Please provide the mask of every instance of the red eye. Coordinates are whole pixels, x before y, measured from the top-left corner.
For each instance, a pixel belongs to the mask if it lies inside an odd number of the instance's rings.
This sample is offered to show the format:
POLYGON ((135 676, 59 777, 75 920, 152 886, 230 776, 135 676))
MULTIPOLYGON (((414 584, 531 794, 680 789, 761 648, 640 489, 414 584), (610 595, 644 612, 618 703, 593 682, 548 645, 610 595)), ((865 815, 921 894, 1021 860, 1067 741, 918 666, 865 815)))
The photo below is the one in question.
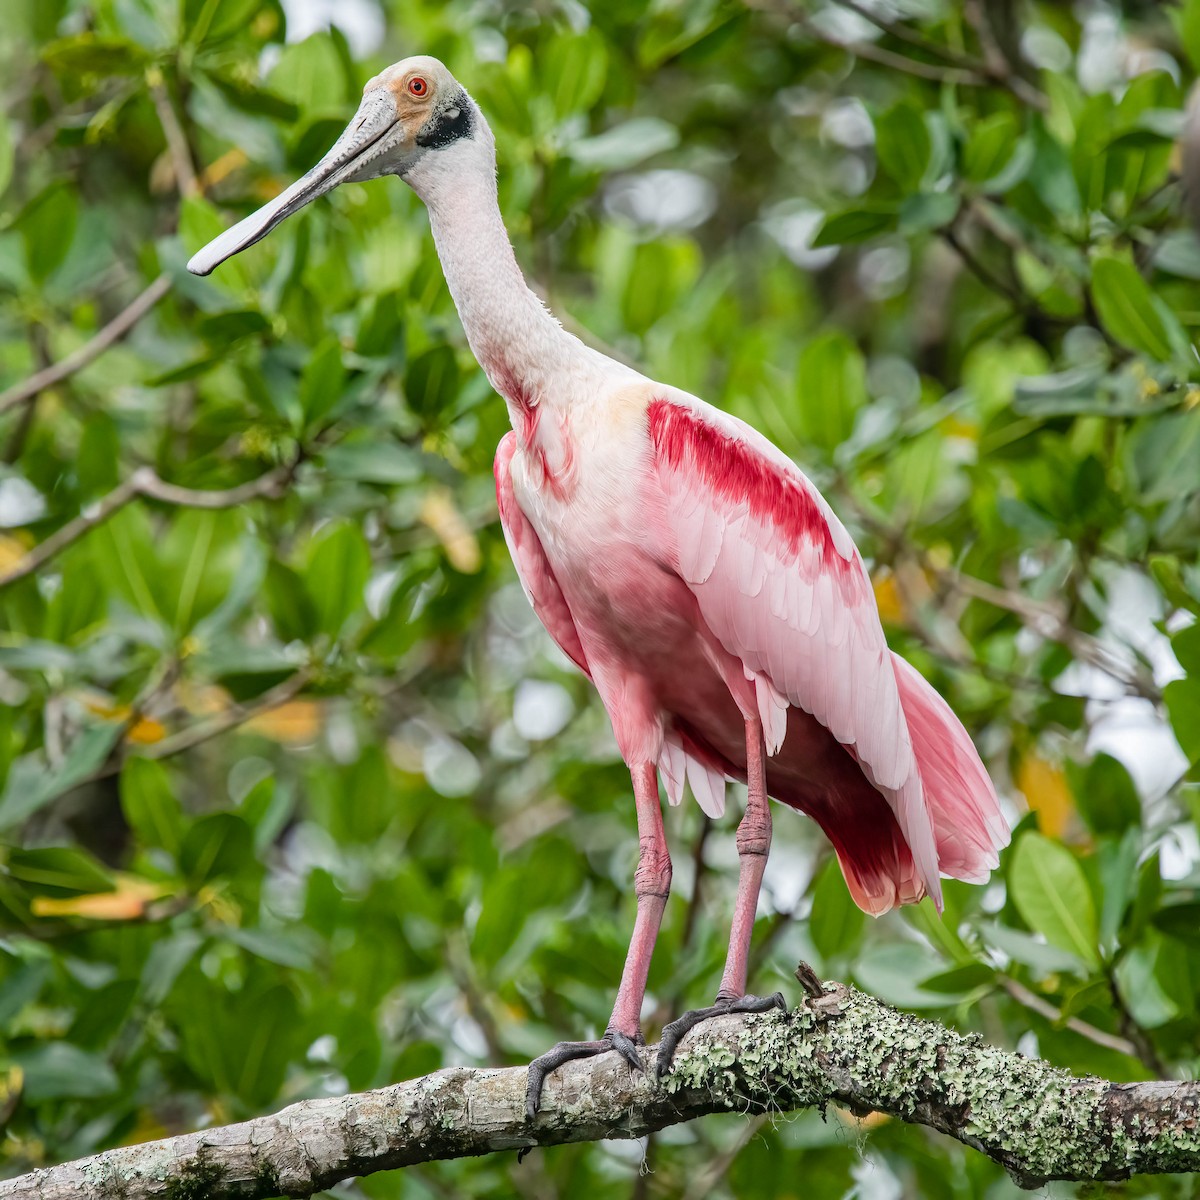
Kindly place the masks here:
POLYGON ((408 84, 408 89, 411 95, 418 97, 424 96, 427 92, 428 88, 428 84, 424 78, 418 76, 411 79, 408 84))

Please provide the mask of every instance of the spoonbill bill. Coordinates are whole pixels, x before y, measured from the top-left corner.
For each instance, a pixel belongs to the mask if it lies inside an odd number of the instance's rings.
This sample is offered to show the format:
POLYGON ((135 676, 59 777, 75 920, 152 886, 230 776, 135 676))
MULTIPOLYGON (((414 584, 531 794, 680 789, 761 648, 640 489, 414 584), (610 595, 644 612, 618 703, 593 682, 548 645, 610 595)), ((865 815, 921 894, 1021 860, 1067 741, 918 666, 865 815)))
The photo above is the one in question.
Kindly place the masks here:
POLYGON ((792 461, 752 427, 694 397, 612 360, 565 331, 524 282, 497 204, 495 139, 479 107, 439 60, 420 55, 400 61, 370 81, 346 130, 312 171, 194 255, 187 267, 200 275, 264 237, 283 220, 341 183, 398 174, 427 205, 436 248, 471 349, 512 418, 494 461, 499 515, 519 577, 537 615, 562 650, 596 685, 631 776, 640 843, 634 928, 610 1023, 599 1040, 560 1043, 530 1064, 526 1110, 534 1119, 546 1075, 564 1062, 614 1049, 640 1070, 640 1011, 673 870, 664 836, 659 780, 671 804, 679 804, 686 784, 708 817, 721 817, 729 779, 747 783, 747 803, 736 834, 739 876, 726 964, 714 1004, 682 1015, 665 1027, 655 1066, 660 1078, 685 1031, 712 1014, 782 1008, 783 997, 746 995, 748 952, 772 829, 769 796, 814 818, 832 842, 853 899, 872 915, 929 896, 941 910, 940 875, 983 883, 1009 837, 992 784, 966 731, 938 693, 886 644, 868 575, 850 535, 818 491, 792 461))

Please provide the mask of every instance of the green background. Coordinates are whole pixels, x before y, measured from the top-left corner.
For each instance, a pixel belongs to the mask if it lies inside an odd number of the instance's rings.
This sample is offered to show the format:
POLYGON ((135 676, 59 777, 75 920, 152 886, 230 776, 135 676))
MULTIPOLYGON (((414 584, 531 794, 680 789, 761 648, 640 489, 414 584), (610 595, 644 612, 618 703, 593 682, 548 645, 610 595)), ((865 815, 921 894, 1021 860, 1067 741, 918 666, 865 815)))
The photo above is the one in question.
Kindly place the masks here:
MULTIPOLYGON (((4 1173, 459 1064, 512 1063, 605 1026, 631 926, 637 840, 628 778, 592 689, 551 646, 520 592, 496 522, 491 462, 507 416, 465 346, 417 199, 397 180, 346 186, 204 281, 182 272, 187 256, 314 163, 345 125, 366 79, 407 53, 438 54, 471 90, 497 133, 502 206, 522 265, 558 313, 616 354, 751 421, 802 463, 855 534, 871 569, 891 643, 932 679, 977 738, 1016 833, 990 886, 948 885, 944 921, 926 904, 871 922, 855 909, 816 827, 781 811, 756 936, 752 988, 798 995, 790 973, 800 957, 891 1002, 1077 1070, 1117 1079, 1194 1076, 1200 1063, 1200 788, 1200 386, 1200 245, 1182 218, 1176 139, 1200 48, 1200 6, 897 2, 879 27, 850 2, 362 3, 384 40, 354 49, 337 29, 290 42, 277 0, 6 0, 0 52, 0 389, 75 351, 161 274, 170 291, 125 339, 60 385, 0 410, 0 1146, 4 1173), (250 484, 260 497, 134 498, 125 483, 139 467, 196 492, 250 484), (59 532, 64 546, 27 574, 28 552, 59 532)), ((349 1196, 1003 1197, 1018 1194, 995 1164, 928 1131, 831 1112, 770 1120, 715 1117, 651 1138, 427 1166, 342 1186, 349 1196)), ((716 990, 735 882, 735 803, 710 827, 691 801, 667 814, 676 883, 651 977, 647 1031, 716 990)), ((1144 1180, 1112 1189, 1131 1196, 1189 1197, 1193 1181, 1144 1180)))

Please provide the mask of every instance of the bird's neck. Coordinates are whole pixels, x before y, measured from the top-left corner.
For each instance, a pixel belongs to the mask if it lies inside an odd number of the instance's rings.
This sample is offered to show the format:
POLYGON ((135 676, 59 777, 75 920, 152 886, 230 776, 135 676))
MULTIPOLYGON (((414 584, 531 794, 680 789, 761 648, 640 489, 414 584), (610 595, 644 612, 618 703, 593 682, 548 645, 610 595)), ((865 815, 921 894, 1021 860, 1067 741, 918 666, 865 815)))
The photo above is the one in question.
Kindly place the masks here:
POLYGON ((517 432, 534 427, 531 417, 540 405, 564 402, 574 382, 595 370, 601 357, 563 329, 527 285, 519 267, 500 214, 493 169, 449 172, 442 178, 426 178, 419 189, 427 204, 437 251, 471 349, 494 387, 506 400, 517 432))

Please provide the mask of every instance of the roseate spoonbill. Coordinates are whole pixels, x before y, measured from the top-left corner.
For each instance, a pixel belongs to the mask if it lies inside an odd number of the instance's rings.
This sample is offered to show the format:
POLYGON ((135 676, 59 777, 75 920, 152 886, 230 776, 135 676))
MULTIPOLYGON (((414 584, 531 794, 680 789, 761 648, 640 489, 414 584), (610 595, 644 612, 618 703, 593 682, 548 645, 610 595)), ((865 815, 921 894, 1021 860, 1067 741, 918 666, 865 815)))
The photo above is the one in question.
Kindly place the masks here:
POLYGON ((516 568, 533 608, 557 643, 598 689, 631 776, 640 842, 634 930, 609 1026, 600 1040, 559 1044, 531 1064, 526 1107, 532 1120, 546 1074, 565 1061, 615 1049, 639 1069, 640 1018, 651 955, 672 879, 657 781, 675 805, 686 781, 707 816, 723 814, 727 779, 746 781, 749 798, 736 837, 740 868, 727 960, 714 1005, 681 1016, 665 1028, 655 1068, 662 1075, 682 1034, 708 1015, 783 1006, 782 998, 746 995, 747 958, 772 827, 768 796, 812 816, 831 839, 854 901, 873 915, 929 895, 941 909, 939 874, 982 883, 1009 836, 991 783, 965 730, 935 689, 886 646, 868 574, 849 534, 807 477, 758 431, 702 401, 613 361, 563 330, 523 280, 498 209, 494 137, 478 107, 440 61, 424 56, 405 59, 370 81, 354 119, 323 160, 300 180, 193 256, 188 269, 204 275, 341 182, 397 174, 426 202, 440 260, 472 350, 510 412, 513 429, 502 439, 494 462, 499 513, 516 568))

